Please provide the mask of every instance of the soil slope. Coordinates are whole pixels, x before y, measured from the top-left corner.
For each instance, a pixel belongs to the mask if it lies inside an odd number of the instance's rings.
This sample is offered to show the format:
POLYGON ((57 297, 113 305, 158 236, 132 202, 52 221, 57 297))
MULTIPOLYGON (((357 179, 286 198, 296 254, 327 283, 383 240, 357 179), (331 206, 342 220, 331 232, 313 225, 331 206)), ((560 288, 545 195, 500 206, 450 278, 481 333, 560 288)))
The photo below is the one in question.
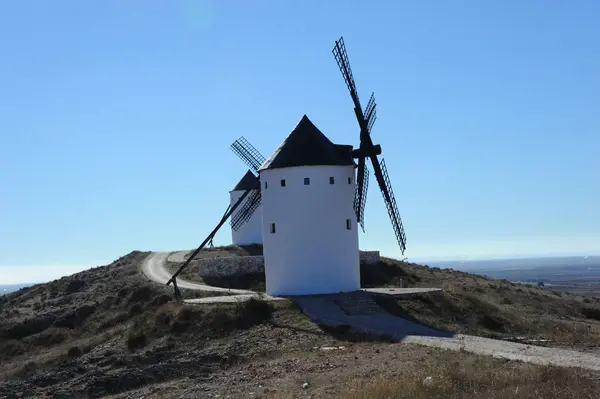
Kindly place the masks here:
MULTIPOLYGON (((0 397, 56 397, 179 397, 190 398, 223 396, 240 397, 348 397, 353 398, 396 397, 546 397, 591 397, 600 390, 598 375, 580 370, 544 367, 416 346, 373 341, 315 325, 288 302, 272 304, 259 301, 225 305, 185 306, 174 303, 166 287, 146 281, 138 269, 147 253, 135 251, 106 266, 96 268, 55 281, 28 288, 0 297, 0 397)), ((441 296, 460 307, 464 296, 476 288, 471 277, 404 264, 390 263, 372 271, 386 275, 377 277, 391 284, 400 276, 414 284, 436 284, 427 276, 441 276, 466 286, 441 296)), ((517 293, 509 295, 515 310, 521 306, 533 317, 539 305, 532 293, 517 293)), ((450 323, 456 310, 450 305, 438 320, 452 327, 479 328, 494 332, 472 318, 450 323)), ((551 306, 578 310, 597 306, 572 297, 558 297, 551 306)), ((428 317, 426 310, 418 307, 422 299, 403 303, 403 310, 413 312, 414 317, 428 317)), ((481 299, 490 302, 507 295, 492 294, 481 299)), ((428 299, 438 308, 444 305, 432 296, 428 299)), ((553 317, 551 312, 536 317, 553 317)), ((590 320, 577 313, 579 320, 590 320)))

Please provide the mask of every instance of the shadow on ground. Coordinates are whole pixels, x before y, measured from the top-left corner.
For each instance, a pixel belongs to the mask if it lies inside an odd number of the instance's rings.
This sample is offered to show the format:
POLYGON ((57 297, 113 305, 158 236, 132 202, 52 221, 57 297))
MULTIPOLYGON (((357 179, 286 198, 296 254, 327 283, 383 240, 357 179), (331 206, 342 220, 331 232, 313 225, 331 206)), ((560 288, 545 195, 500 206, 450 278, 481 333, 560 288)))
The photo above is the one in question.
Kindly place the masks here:
POLYGON ((449 338, 454 337, 454 333, 438 330, 423 324, 406 314, 393 298, 380 298, 376 299, 370 294, 363 291, 326 295, 300 296, 289 297, 303 312, 307 316, 324 330, 338 339, 350 341, 380 340, 389 341, 400 341, 408 336, 420 336, 449 338))
POLYGON ((233 289, 243 289, 258 292, 265 292, 266 287, 265 284, 265 274, 264 273, 256 273, 224 277, 203 277, 204 282, 208 285, 218 287, 233 289))
MULTIPOLYGON (((405 272, 402 268, 382 262, 374 264, 361 265, 360 269, 361 277, 361 286, 364 288, 369 288, 386 286, 411 287, 420 280, 417 276, 405 272)), ((203 281, 207 284, 213 286, 234 289, 244 289, 259 292, 265 292, 266 285, 265 272, 247 274, 223 277, 203 277, 203 281)), ((249 253, 254 253, 260 250, 250 246, 248 247, 243 247, 243 250, 249 253)))

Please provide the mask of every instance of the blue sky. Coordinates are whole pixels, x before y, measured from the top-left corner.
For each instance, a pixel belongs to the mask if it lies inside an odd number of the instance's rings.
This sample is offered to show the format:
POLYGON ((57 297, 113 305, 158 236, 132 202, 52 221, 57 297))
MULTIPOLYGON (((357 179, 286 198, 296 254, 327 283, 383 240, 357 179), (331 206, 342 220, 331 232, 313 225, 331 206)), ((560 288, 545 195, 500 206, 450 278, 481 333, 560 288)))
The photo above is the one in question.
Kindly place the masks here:
MULTIPOLYGON (((228 203, 228 191, 247 169, 228 148, 242 134, 268 157, 305 113, 334 142, 358 145, 358 132, 350 98, 331 53, 335 39, 344 36, 362 102, 374 91, 378 102, 378 119, 373 130, 374 141, 381 144, 408 237, 408 259, 483 257, 600 252, 600 156, 600 25, 600 4, 595 1, 381 1, 374 4, 356 1, 27 1, 0 4, 0 237, 0 283, 44 279, 115 259, 132 250, 172 250, 196 247, 216 223, 228 203)), ((366 233, 360 236, 362 249, 378 249, 388 256, 400 256, 380 193, 373 178, 367 200, 366 233)), ((229 244, 230 234, 226 227, 218 234, 215 244, 229 244)))

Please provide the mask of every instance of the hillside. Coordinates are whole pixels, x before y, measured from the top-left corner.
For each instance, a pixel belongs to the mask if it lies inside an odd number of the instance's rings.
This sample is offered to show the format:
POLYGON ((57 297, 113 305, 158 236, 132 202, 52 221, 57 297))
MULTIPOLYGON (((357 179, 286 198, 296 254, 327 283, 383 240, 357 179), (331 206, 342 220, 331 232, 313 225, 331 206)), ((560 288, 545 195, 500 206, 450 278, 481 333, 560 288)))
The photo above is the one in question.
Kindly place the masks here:
POLYGON ((364 286, 393 285, 398 282, 399 274, 403 274, 403 280, 408 286, 423 287, 439 287, 443 289, 443 293, 427 296, 423 295, 399 301, 382 301, 388 311, 407 317, 443 330, 458 333, 465 333, 505 339, 520 337, 536 340, 536 344, 571 347, 600 351, 600 298, 562 293, 534 286, 519 285, 505 280, 498 280, 449 269, 432 268, 385 258, 380 264, 370 268, 370 272, 363 272, 364 286))
MULTIPOLYGON (((0 297, 0 397, 173 397, 196 398, 230 394, 234 397, 338 397, 361 398, 390 397, 479 397, 562 397, 591 397, 600 389, 599 376, 582 370, 537 366, 399 343, 393 344, 329 331, 311 322, 288 301, 274 304, 252 301, 243 304, 188 306, 173 303, 170 289, 146 281, 137 268, 148 253, 135 251, 108 265, 96 268, 46 284, 40 284, 0 297), (430 384, 422 385, 424 377, 431 377, 430 384)), ((572 331, 565 331, 564 336, 574 345, 597 343, 597 322, 582 313, 598 309, 598 301, 587 303, 578 297, 537 292, 536 288, 515 287, 463 273, 432 269, 385 259, 380 265, 362 271, 366 285, 395 284, 401 277, 405 283, 423 286, 442 285, 447 292, 384 305, 425 322, 449 328, 476 330, 489 334, 532 330, 538 321, 588 323, 592 331, 579 340, 571 337, 572 331), (519 320, 520 308, 524 313, 530 320, 519 320), (489 324, 486 317, 497 316, 496 323, 489 324)))
MULTIPOLYGON (((442 293, 421 295, 397 301, 381 299, 380 304, 390 312, 445 331, 512 340, 532 340, 537 344, 600 351, 600 297, 581 296, 532 286, 515 284, 506 280, 494 279, 450 269, 443 269, 410 263, 383 257, 377 265, 361 265, 361 283, 363 287, 435 287, 444 289, 442 293)), ((217 279, 211 279, 206 283, 219 286, 264 291, 264 274, 251 275, 217 279)), ((201 251, 198 257, 219 256, 243 256, 261 254, 261 249, 257 246, 246 247, 228 246, 201 251)), ((202 281, 198 276, 197 266, 192 262, 182 275, 187 279, 202 281)), ((181 264, 170 263, 171 270, 176 270, 181 264)))

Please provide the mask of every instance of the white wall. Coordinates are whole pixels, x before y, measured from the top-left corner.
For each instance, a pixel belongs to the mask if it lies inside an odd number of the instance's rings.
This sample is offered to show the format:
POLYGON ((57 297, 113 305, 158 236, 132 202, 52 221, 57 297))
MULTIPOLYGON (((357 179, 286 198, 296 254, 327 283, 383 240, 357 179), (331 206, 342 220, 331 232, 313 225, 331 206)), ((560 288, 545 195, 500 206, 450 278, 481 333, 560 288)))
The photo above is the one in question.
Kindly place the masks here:
POLYGON ((263 201, 263 248, 265 263, 266 285, 267 295, 296 295, 340 292, 360 289, 360 273, 358 243, 358 233, 353 205, 354 193, 354 171, 352 166, 304 166, 298 167, 265 170, 260 172, 261 186, 263 201), (346 230, 346 219, 350 219, 351 229, 346 230), (304 177, 310 178, 310 185, 304 185, 304 177), (281 178, 286 180, 286 186, 282 187, 280 183, 281 178), (271 233, 271 223, 275 223, 275 233, 271 233), (329 177, 334 177, 334 185, 329 184, 329 177))
MULTIPOLYGON (((263 244, 262 229, 262 205, 260 205, 254 212, 251 218, 239 227, 237 231, 231 228, 232 236, 232 244, 237 245, 263 244)), ((230 191, 230 203, 232 207, 245 191, 230 191)), ((251 195, 251 192, 244 200, 236 210, 230 219, 232 220, 236 213, 240 211, 251 195)))

